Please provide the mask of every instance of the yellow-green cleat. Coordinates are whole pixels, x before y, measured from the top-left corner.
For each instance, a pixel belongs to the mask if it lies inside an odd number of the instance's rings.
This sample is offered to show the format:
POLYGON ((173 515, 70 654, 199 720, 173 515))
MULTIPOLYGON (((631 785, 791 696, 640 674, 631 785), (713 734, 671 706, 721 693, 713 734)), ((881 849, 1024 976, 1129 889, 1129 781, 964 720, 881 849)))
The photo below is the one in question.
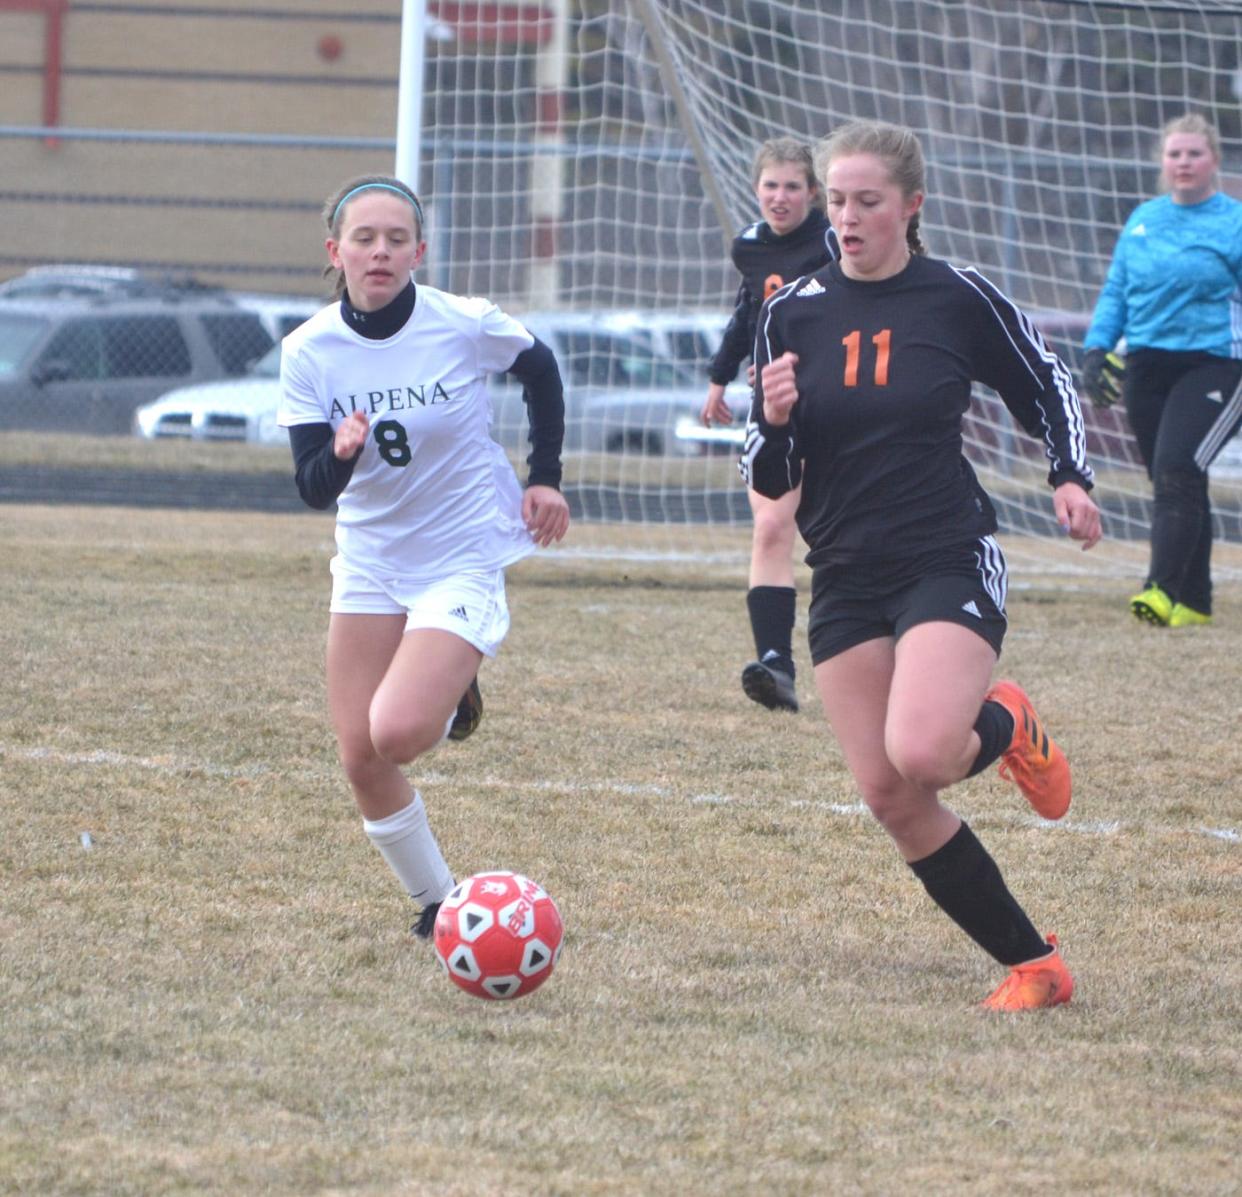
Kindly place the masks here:
POLYGON ((1210 625, 1212 621, 1211 615, 1198 611, 1179 602, 1173 605, 1168 624, 1172 628, 1201 626, 1210 625))
POLYGON ((1168 627, 1174 611, 1174 601, 1160 587, 1153 584, 1130 599, 1130 609, 1134 616, 1140 620, 1159 627, 1168 627))

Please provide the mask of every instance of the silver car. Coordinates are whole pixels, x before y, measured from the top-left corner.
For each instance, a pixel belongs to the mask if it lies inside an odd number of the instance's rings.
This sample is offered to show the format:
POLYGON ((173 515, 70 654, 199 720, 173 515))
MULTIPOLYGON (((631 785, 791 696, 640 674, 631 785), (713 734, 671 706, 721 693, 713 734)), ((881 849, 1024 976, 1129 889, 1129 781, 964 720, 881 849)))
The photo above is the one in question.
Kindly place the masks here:
POLYGON ((40 430, 79 434, 128 433, 136 408, 176 386, 243 375, 248 365, 271 347, 273 339, 258 315, 217 294, 188 298, 163 294, 135 297, 122 293, 40 299, 0 298, 0 428, 40 430))
MULTIPOLYGON (((700 367, 702 352, 711 339, 709 318, 668 314, 656 316, 634 310, 544 311, 521 313, 517 318, 552 349, 560 367, 565 389, 566 423, 565 449, 571 452, 639 453, 653 455, 701 453, 699 444, 680 442, 674 433, 680 421, 697 416, 706 395, 707 379, 700 367), (688 352, 683 348, 678 361, 673 353, 675 329, 689 330, 693 342, 688 352)), ((496 438, 508 449, 521 454, 525 447, 526 414, 520 387, 507 375, 493 381, 496 438)))
POLYGON ((278 342, 271 347, 244 377, 176 388, 137 409, 134 416, 134 433, 148 439, 185 439, 209 441, 238 441, 260 443, 288 443, 287 431, 276 424, 280 394, 280 346, 278 342))

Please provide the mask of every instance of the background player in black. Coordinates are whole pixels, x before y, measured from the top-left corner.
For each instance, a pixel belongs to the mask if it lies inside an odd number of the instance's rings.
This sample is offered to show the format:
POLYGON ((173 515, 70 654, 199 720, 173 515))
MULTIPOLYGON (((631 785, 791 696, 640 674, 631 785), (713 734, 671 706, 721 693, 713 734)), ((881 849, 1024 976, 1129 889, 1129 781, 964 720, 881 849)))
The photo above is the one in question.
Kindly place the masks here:
MULTIPOLYGON (((823 193, 816 178, 810 146, 788 137, 766 141, 758 151, 751 175, 762 219, 744 228, 733 241, 732 260, 742 276, 735 309, 709 370, 710 385, 701 415, 705 424, 731 424, 734 416, 725 398, 725 387, 737 377, 741 363, 752 356, 758 315, 763 301, 790 280, 817 269, 836 256, 834 234, 823 212, 823 193)), ((770 709, 797 710, 792 640, 796 603, 792 556, 797 530, 794 518, 799 496, 796 491, 772 500, 750 489, 748 493, 754 522, 747 602, 757 657, 742 670, 742 685, 748 696, 770 709)))
POLYGON ((975 379, 996 389, 1024 428, 1044 441, 1056 519, 1086 549, 1100 539, 1100 515, 1090 497, 1081 412, 1068 372, 1021 313, 980 274, 925 257, 916 229, 924 191, 922 151, 910 130, 866 122, 844 126, 821 144, 817 157, 842 260, 789 285, 764 305, 756 347, 757 383, 745 462, 754 487, 773 497, 803 485, 797 521, 815 567, 809 629, 817 688, 837 740, 863 797, 936 903, 1011 973, 984 1005, 1017 1011, 1067 1002, 1074 985, 1052 938, 1045 943, 1005 884, 997 866, 969 828, 938 799, 940 790, 1003 757, 1002 770, 1045 818, 1061 818, 1070 801, 1069 767, 1016 683, 988 684, 1005 633, 1005 572, 992 506, 962 454, 961 424, 975 379))

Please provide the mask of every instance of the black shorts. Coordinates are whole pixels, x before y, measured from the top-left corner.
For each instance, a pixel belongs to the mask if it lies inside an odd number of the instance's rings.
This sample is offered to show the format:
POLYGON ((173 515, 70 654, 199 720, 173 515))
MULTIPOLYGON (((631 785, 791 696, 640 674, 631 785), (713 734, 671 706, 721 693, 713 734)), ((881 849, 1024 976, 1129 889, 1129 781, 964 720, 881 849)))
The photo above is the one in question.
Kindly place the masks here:
POLYGON ((814 569, 808 623, 808 636, 812 660, 815 665, 868 640, 887 637, 898 639, 910 628, 924 622, 949 622, 971 629, 989 643, 999 656, 1007 626, 1005 611, 1007 568, 1002 549, 991 535, 977 541, 940 550, 926 558, 904 562, 822 566, 814 569))

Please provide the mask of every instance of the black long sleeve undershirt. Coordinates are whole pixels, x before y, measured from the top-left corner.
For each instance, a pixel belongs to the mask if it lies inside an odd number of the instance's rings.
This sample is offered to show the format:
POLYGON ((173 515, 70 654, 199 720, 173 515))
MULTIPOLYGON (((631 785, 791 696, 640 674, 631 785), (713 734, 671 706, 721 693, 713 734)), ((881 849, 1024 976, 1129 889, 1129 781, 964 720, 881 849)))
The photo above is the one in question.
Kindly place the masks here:
POLYGON ((561 452, 564 436, 564 410, 563 385, 555 357, 550 348, 536 337, 533 346, 519 354, 507 372, 523 384, 523 397, 528 410, 530 452, 526 459, 528 470, 528 485, 543 485, 559 489, 562 476, 561 452))
POLYGON ((295 425, 289 428, 290 442, 295 464, 295 480, 299 494, 306 504, 315 510, 326 510, 333 504, 348 484, 361 451, 352 458, 342 461, 334 453, 334 430, 329 422, 295 425))

